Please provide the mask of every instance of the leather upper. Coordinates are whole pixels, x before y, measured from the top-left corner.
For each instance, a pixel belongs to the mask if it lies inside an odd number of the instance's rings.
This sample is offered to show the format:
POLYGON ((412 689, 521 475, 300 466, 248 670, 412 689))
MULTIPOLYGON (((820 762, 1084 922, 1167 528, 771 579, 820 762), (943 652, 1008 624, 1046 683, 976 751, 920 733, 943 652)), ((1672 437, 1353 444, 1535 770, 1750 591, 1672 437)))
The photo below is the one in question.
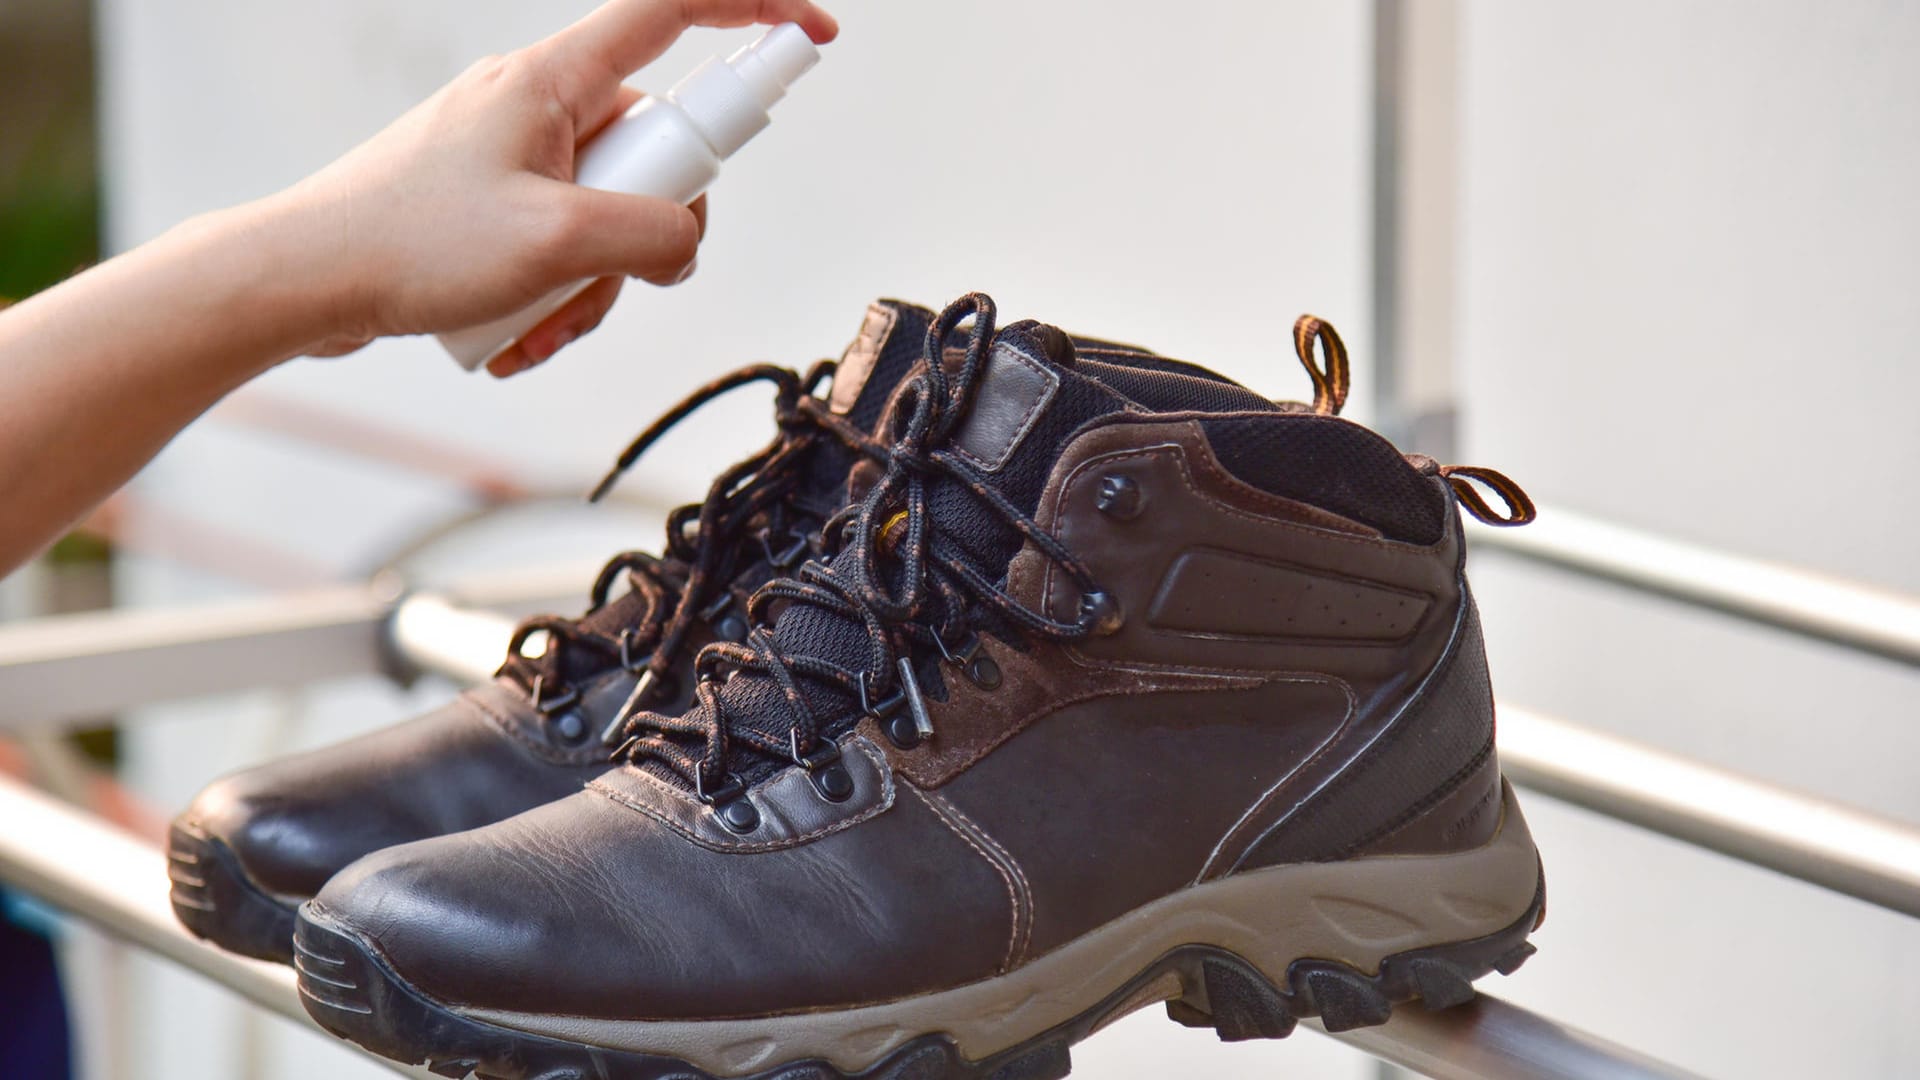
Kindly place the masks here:
MULTIPOLYGON (((1002 675, 991 688, 946 665, 929 706, 934 739, 908 750, 889 744, 869 719, 840 741, 857 789, 843 805, 824 801, 795 766, 751 790, 761 825, 736 835, 687 792, 626 766, 567 798, 487 828, 387 850, 356 864, 322 891, 315 906, 374 946, 417 989, 452 1004, 625 1019, 737 1017, 868 1003, 959 985, 1013 968, 1144 903, 1194 883, 1259 864, 1283 837, 1287 860, 1340 857, 1291 825, 1352 773, 1386 776, 1403 788, 1389 798, 1339 805, 1341 826, 1388 851, 1444 851, 1480 842, 1480 787, 1498 788, 1497 767, 1428 752, 1422 739, 1389 739, 1444 661, 1460 657, 1461 686, 1484 677, 1462 579, 1458 520, 1432 545, 1405 544, 1317 507, 1258 491, 1223 468, 1194 418, 1114 415, 1083 429, 1055 460, 1035 521, 1081 558, 1124 613, 1117 631, 1069 645, 986 640, 981 647, 1002 675), (1109 513, 1099 493, 1118 476, 1137 488, 1138 513, 1109 513), (1415 748, 1381 762, 1378 746, 1415 748)), ((1008 571, 1009 589, 1023 604, 1068 619, 1081 597, 1029 544, 1008 571)), ((1491 732, 1490 704, 1449 688, 1443 703, 1420 714, 1436 725, 1491 732)), ((1001 380, 1015 399, 985 404, 992 429, 1015 441, 1042 381, 1001 380)), ((988 438, 967 451, 985 460, 995 451, 988 438)))
MULTIPOLYGON (((999 874, 919 796, 897 791, 886 811, 802 841, 746 851, 706 845, 599 789, 582 792, 484 829, 389 849, 357 862, 328 885, 313 905, 371 942, 414 987, 446 1003, 600 1016, 714 1018, 908 995, 991 975, 1004 961, 1011 931, 1007 893, 999 874)), ((811 791, 789 789, 791 797, 818 800, 811 791)), ((626 776, 621 785, 649 783, 645 777, 626 776)))
POLYGON ((202 790, 183 816, 229 847, 252 882, 269 893, 291 898, 312 897, 337 870, 366 854, 396 844, 487 824, 572 793, 609 767, 594 718, 608 716, 631 689, 633 677, 617 673, 595 682, 580 704, 582 738, 567 740, 556 722, 539 717, 516 687, 500 681, 467 691, 445 705, 413 719, 338 744, 283 758, 223 777, 202 790))

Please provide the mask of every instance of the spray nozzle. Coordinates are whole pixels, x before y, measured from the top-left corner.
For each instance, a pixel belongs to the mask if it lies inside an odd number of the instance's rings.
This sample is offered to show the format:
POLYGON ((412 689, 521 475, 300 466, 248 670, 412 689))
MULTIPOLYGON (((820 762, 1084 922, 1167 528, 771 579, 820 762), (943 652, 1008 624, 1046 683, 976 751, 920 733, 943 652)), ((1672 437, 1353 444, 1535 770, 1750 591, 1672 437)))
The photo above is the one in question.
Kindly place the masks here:
POLYGON ((742 47, 729 56, 726 62, 757 97, 763 107, 770 107, 785 95, 786 88, 818 62, 820 53, 803 30, 796 23, 786 23, 771 28, 755 41, 742 47))

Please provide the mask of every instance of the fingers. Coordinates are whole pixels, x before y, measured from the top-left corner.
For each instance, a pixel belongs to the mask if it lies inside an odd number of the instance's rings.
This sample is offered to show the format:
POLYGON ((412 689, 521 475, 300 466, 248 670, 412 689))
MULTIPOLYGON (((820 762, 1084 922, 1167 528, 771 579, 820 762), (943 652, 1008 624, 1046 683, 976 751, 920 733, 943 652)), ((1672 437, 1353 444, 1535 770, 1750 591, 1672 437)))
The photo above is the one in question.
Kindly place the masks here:
POLYGON ((689 206, 689 210, 694 214, 697 225, 697 237, 703 241, 707 229, 708 211, 707 196, 703 193, 689 206))
POLYGON ((813 41, 824 44, 838 34, 837 21, 809 0, 611 0, 537 47, 556 63, 564 105, 571 111, 579 128, 605 116, 619 81, 658 57, 690 26, 733 27, 752 24, 799 23, 813 41))
POLYGON ((602 191, 554 181, 554 197, 561 201, 560 226, 551 240, 550 255, 561 275, 572 280, 620 275, 638 277, 658 285, 674 284, 689 273, 703 229, 700 212, 663 199, 602 191))
POLYGON ((602 115, 596 119, 584 118, 578 129, 579 133, 575 143, 576 153, 610 124, 625 114, 633 105, 646 96, 644 92, 631 86, 620 85, 602 115))
POLYGON ((487 370, 496 378, 506 378, 542 363, 570 343, 597 328, 616 300, 624 280, 618 277, 598 279, 559 309, 524 334, 521 339, 488 363, 487 370))

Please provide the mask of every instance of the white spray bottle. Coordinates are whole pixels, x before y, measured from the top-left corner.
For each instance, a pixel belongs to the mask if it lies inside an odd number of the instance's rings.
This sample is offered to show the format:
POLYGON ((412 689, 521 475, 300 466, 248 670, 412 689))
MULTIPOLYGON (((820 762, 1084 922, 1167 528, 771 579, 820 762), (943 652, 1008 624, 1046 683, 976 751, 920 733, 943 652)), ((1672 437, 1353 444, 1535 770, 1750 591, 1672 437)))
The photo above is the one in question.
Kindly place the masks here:
MULTIPOLYGON (((774 27, 724 60, 712 57, 663 95, 646 97, 587 144, 576 159, 575 181, 585 186, 622 193, 667 198, 683 204, 691 203, 716 179, 722 162, 769 124, 768 109, 783 97, 788 86, 817 63, 819 52, 798 24, 788 23, 774 27)), ((591 284, 585 281, 562 288, 520 311, 489 323, 440 335, 439 341, 463 367, 473 371, 493 358, 591 284)))

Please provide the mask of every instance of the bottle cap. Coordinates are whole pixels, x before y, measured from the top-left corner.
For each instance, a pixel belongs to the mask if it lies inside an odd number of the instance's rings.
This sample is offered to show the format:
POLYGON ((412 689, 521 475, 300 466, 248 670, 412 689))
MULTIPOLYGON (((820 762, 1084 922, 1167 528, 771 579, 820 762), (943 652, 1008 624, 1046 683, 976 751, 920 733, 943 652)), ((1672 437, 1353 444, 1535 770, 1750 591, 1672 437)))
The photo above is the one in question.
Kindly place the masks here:
POLYGON ((769 29, 756 41, 737 50, 726 61, 754 93, 764 107, 770 107, 785 95, 786 88, 818 62, 820 54, 805 32, 795 23, 785 23, 769 29))
POLYGON ((666 95, 688 115, 719 157, 728 157, 769 122, 767 109, 784 97, 787 86, 814 65, 820 55, 799 25, 788 23, 773 28, 723 61, 712 58, 674 86, 666 95))

